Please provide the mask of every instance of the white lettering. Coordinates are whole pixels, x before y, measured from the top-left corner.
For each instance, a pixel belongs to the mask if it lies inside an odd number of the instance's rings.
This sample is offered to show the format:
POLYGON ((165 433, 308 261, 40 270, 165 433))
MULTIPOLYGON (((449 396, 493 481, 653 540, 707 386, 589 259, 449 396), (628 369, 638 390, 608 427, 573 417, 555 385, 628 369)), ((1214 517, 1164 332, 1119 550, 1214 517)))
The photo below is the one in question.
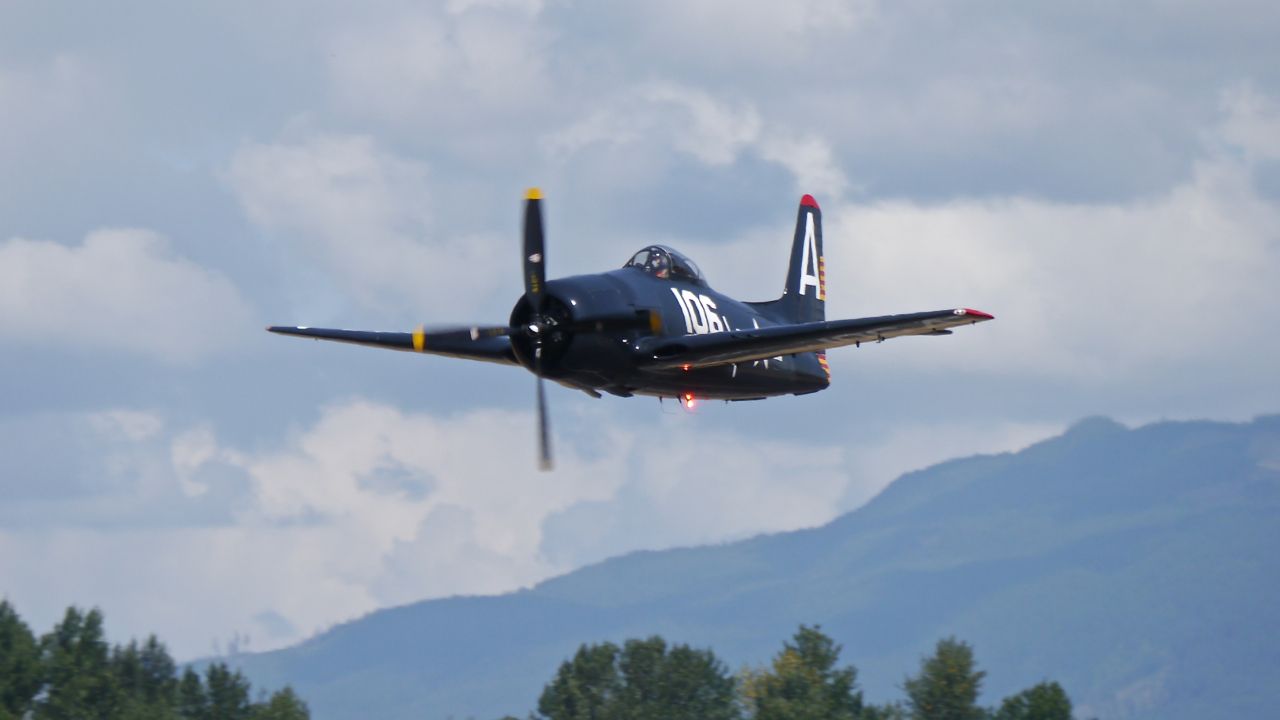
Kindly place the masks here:
POLYGON ((684 289, 681 293, 685 305, 689 312, 692 330, 696 334, 705 334, 709 332, 709 326, 707 320, 707 314, 699 298, 692 292, 684 289))
POLYGON ((714 333, 718 332, 722 332, 724 328, 718 315, 716 312, 717 308, 713 300, 705 294, 698 296, 708 328, 708 332, 714 333))
POLYGON ((678 288, 670 288, 682 312, 686 327, 686 334, 693 334, 693 328, 691 320, 690 311, 678 288))
POLYGON ((820 292, 819 278, 817 274, 819 265, 817 256, 815 226, 813 213, 806 213, 806 223, 804 241, 803 255, 798 286, 800 295, 806 295, 806 287, 810 286, 815 288, 815 293, 820 292))

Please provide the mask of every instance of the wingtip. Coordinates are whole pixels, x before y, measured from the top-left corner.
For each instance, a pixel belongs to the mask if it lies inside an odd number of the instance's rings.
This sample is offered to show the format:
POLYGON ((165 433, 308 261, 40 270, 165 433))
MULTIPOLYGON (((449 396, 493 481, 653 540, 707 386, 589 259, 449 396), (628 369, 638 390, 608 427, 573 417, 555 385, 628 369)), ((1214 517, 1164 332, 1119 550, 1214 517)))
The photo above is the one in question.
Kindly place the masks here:
POLYGON ((968 316, 975 317, 984 320, 990 320, 994 319, 994 315, 981 311, 968 308, 964 308, 964 313, 968 316))
POLYGON ((811 207, 816 209, 820 209, 819 205, 813 197, 813 196, 809 194, 804 194, 801 200, 801 205, 805 207, 811 207))
POLYGON ((530 187, 526 192, 526 200, 539 200, 543 199, 542 191, 537 187, 530 187))

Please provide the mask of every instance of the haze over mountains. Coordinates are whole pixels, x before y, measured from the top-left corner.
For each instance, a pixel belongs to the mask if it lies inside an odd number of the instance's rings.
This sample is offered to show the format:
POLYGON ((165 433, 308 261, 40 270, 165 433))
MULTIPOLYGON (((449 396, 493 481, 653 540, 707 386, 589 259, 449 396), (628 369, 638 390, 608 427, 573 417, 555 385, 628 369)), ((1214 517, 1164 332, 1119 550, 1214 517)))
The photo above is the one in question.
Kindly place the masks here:
POLYGON ((581 643, 651 635, 711 648, 731 665, 764 663, 800 623, 817 623, 845 647, 843 659, 857 666, 868 700, 882 702, 901 697, 898 686, 938 638, 952 634, 971 643, 987 676, 984 699, 988 704, 1046 678, 1060 681, 1073 698, 1079 717, 1124 718, 1267 717, 1280 683, 1280 653, 1275 642, 1280 591, 1280 415, 1245 423, 1163 422, 1131 430, 1100 417, 1082 421, 1063 434, 1016 453, 955 460, 903 476, 865 506, 822 527, 716 546, 629 554, 504 596, 450 598, 376 612, 285 650, 236 658, 256 686, 294 685, 320 719, 490 717, 527 714, 558 664, 581 643))

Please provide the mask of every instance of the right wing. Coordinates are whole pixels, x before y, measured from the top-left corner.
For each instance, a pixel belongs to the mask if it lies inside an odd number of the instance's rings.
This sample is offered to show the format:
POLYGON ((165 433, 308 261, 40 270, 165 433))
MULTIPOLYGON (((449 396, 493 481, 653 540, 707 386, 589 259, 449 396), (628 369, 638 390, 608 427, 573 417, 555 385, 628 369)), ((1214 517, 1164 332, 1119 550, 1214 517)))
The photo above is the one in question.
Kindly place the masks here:
POLYGON ((752 361, 781 355, 817 351, 864 342, 870 342, 908 335, 950 335, 950 328, 994 319, 992 315, 971 309, 960 308, 908 314, 741 329, 707 334, 660 338, 647 347, 643 367, 654 369, 696 368, 752 361))
POLYGON ((488 336, 478 333, 469 334, 452 329, 442 331, 438 334, 419 328, 413 332, 385 332, 282 326, 267 327, 268 332, 286 335, 369 346, 387 349, 423 353, 506 364, 518 364, 511 348, 509 338, 505 336, 488 336))

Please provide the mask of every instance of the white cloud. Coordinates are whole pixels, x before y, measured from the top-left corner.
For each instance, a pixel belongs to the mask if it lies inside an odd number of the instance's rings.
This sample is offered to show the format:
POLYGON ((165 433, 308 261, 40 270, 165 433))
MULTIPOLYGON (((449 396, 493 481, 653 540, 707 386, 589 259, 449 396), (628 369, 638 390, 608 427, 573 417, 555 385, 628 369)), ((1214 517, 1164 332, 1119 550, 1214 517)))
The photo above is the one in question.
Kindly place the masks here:
MULTIPOLYGON (((251 219, 269 233, 286 236, 297 257, 319 265, 342 282, 346 293, 367 305, 380 309, 407 305, 420 315, 439 307, 476 307, 501 280, 487 268, 501 241, 492 237, 440 231, 433 222, 430 210, 434 198, 425 166, 385 152, 368 136, 314 135, 299 141, 270 144, 252 143, 240 147, 231 162, 226 178, 251 219)), ((511 243, 508 238, 500 247, 505 251, 511 243)))
POLYGON ((782 133, 762 139, 759 154, 765 159, 782 165, 795 177, 797 192, 810 194, 817 193, 830 200, 839 200, 849 185, 848 180, 838 163, 829 144, 818 136, 790 137, 782 133))
POLYGON ((167 362, 189 362, 231 346, 252 327, 251 312, 230 280, 173 253, 166 238, 143 229, 92 231, 80 246, 70 247, 53 242, 15 238, 0 244, 0 332, 6 345, 54 346, 82 351, 111 350, 148 355, 167 362))
POLYGON ((397 128, 412 128, 414 132, 450 132, 453 138, 485 132, 493 143, 495 127, 522 126, 552 107, 553 86, 547 74, 547 38, 539 26, 539 2, 453 1, 443 14, 420 5, 414 12, 355 25, 338 31, 331 40, 328 69, 336 101, 342 112, 397 128))
MULTIPOLYGON (((543 137, 543 145, 551 156, 563 162, 593 150, 635 146, 639 154, 660 157, 681 153, 711 168, 731 165, 748 152, 781 166, 792 174, 800 192, 821 192, 836 198, 849 184, 830 147, 821 137, 811 133, 797 134, 786 127, 764 122, 754 103, 729 101, 697 88, 667 82, 651 82, 620 92, 584 117, 543 137)), ((633 174, 636 167, 627 163, 616 171, 633 174)))
MULTIPOLYGON (((178 427, 152 412, 115 409, 59 421, 66 447, 93 446, 74 471, 86 480, 63 484, 59 497, 16 497, 7 511, 24 516, 24 522, 0 523, 0 567, 4 568, 2 588, 37 625, 52 623, 56 608, 84 601, 87 587, 121 634, 158 632, 182 655, 208 653, 212 640, 239 632, 278 645, 302 637, 280 632, 281 617, 303 634, 387 605, 446 595, 507 591, 569 568, 546 559, 540 552, 543 519, 576 503, 606 499, 621 480, 611 456, 584 457, 570 444, 557 449, 557 472, 545 475, 534 470, 534 433, 529 414, 490 410, 440 417, 354 400, 325 410, 318 421, 275 450, 246 452, 219 442, 208 427, 178 427), (47 561, 67 570, 48 578, 47 561)), ((625 453, 629 437, 608 431, 597 439, 625 453)))
MULTIPOLYGON (((277 646, 377 608, 434 597, 508 591, 606 556, 637 549, 722 541, 762 532, 813 526, 829 520, 886 474, 924 461, 915 442, 937 428, 852 448, 775 440, 762 442, 722 429, 717 409, 659 416, 659 423, 639 432, 601 421, 619 408, 564 413, 557 424, 556 472, 536 473, 531 413, 483 410, 440 416, 355 400, 326 407, 314 424, 300 429, 274 449, 247 451, 221 443, 208 426, 183 427, 152 411, 108 410, 62 422, 66 444, 102 444, 78 471, 99 480, 65 487, 60 505, 29 497, 11 511, 44 517, 34 524, 0 525, 0 559, 6 591, 36 626, 52 624, 59 608, 84 601, 87 587, 121 637, 158 631, 182 657, 208 653, 214 641, 247 634, 254 650, 277 646), (65 570, 50 578, 48 562, 65 570)), ((941 448, 1002 449, 1025 441, 1026 432, 990 433, 984 438, 947 431, 956 441, 941 448)))
MULTIPOLYGON (((1265 320, 1262 312, 1280 302, 1280 287, 1268 280, 1280 272, 1280 210, 1254 192, 1246 169, 1222 159, 1201 164, 1192 180, 1162 197, 1125 204, 1063 204, 1027 199, 953 201, 929 206, 904 201, 842 206, 828 211, 825 237, 832 314, 842 316, 972 306, 995 313, 998 321, 971 331, 982 339, 947 348, 951 360, 969 368, 1093 381, 1136 373, 1226 364, 1258 369, 1250 357, 1272 355, 1279 349, 1272 334, 1255 332, 1265 320)), ((888 363, 938 362, 933 353, 898 354, 882 353, 888 363)))
POLYGON ((1264 160, 1280 160, 1280 103, 1260 92, 1251 84, 1243 83, 1232 86, 1223 92, 1221 102, 1226 116, 1222 129, 1223 139, 1244 150, 1249 157, 1264 160))
MULTIPOLYGON (((823 203, 829 318, 854 317, 968 306, 996 314, 996 322, 958 331, 946 340, 899 340, 865 351, 833 353, 829 358, 838 377, 846 362, 877 373, 905 368, 934 373, 954 371, 1046 378, 1098 387, 1127 378, 1158 382, 1210 371, 1245 387, 1271 375, 1266 360, 1280 354, 1280 339, 1265 331, 1267 310, 1280 302, 1280 206, 1257 190, 1249 163, 1212 153, 1197 165, 1191 178, 1162 195, 1126 202, 1068 203, 1024 197, 958 199, 931 204, 904 200, 823 203), (939 344, 922 350, 921 342, 939 344)), ((792 229, 781 220, 771 230, 753 229, 727 244, 689 242, 685 248, 698 258, 719 288, 736 296, 755 298, 775 293, 792 229), (717 263, 715 258, 756 258, 757 263, 717 263)), ((1237 128, 1240 113, 1234 111, 1222 132, 1229 136, 1252 135, 1237 128)))
POLYGON ((782 69, 792 69, 808 60, 829 55, 832 41, 854 42, 859 30, 868 25, 878 13, 878 3, 873 0, 803 0, 787 3, 744 3, 731 0, 656 0, 611 11, 608 19, 628 28, 628 37, 637 51, 659 60, 670 58, 687 63, 691 68, 772 73, 782 69))

